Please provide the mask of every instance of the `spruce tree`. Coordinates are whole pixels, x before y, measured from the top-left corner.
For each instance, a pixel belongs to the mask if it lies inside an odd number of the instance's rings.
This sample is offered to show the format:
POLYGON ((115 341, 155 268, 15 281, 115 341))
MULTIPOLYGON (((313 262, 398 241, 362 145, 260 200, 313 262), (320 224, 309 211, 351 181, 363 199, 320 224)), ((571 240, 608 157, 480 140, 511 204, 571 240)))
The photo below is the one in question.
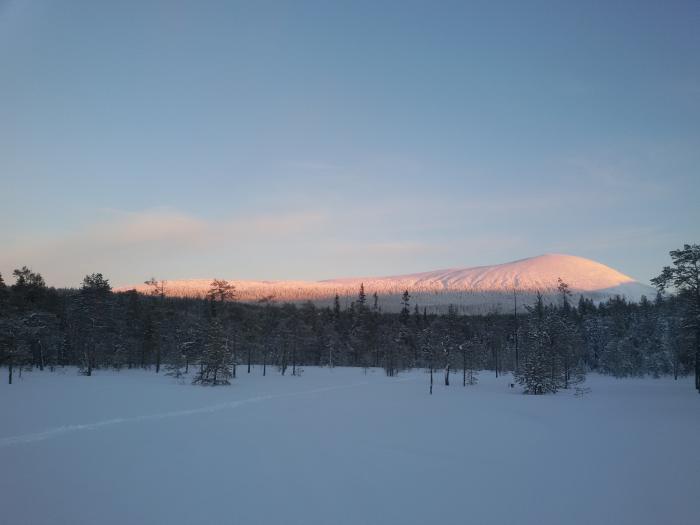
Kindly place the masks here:
POLYGON ((105 353, 105 349, 111 346, 110 338, 114 336, 114 305, 110 282, 99 273, 94 273, 84 277, 78 296, 75 299, 75 304, 77 316, 77 340, 80 350, 80 371, 87 376, 91 376, 93 369, 104 359, 99 355, 105 353))
POLYGON ((338 321, 340 317, 341 313, 340 300, 339 295, 336 293, 334 297, 333 308, 333 315, 335 320, 338 321))
POLYGON ((552 376, 552 353, 547 351, 550 347, 549 336, 546 327, 546 312, 542 294, 538 291, 535 306, 528 307, 529 316, 525 330, 523 345, 524 354, 519 367, 515 372, 515 379, 524 389, 525 393, 538 395, 556 391, 556 385, 552 376))
POLYGON ((672 266, 665 266, 660 275, 650 281, 662 292, 671 286, 676 289, 684 307, 684 321, 685 327, 691 335, 693 341, 694 355, 695 386, 700 394, 700 244, 685 244, 683 248, 671 251, 672 266))
POLYGON ((19 316, 9 316, 11 317, 0 318, 0 359, 8 368, 8 384, 13 384, 14 370, 17 366, 20 368, 26 364, 30 357, 29 349, 26 338, 26 329, 22 320, 19 316))
POLYGON ((218 317, 212 317, 207 330, 205 347, 201 357, 200 368, 192 383, 194 384, 209 385, 229 385, 232 374, 230 367, 230 349, 220 321, 218 317))
POLYGON ((364 285, 365 284, 361 283, 359 291, 357 304, 363 309, 366 305, 366 297, 364 285))
POLYGON ((408 291, 409 290, 405 290, 402 295, 401 302, 401 307, 399 319, 402 324, 405 325, 407 324, 410 316, 410 299, 411 297, 408 291))

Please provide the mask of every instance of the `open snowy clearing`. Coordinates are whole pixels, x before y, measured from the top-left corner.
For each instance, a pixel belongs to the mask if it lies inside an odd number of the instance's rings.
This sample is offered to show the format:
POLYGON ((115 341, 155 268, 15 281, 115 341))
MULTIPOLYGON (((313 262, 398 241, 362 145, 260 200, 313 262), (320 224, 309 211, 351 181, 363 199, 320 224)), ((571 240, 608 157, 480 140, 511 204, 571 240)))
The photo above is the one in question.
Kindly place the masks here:
POLYGON ((617 379, 592 375, 586 384, 593 390, 581 398, 568 391, 552 396, 525 396, 507 386, 510 380, 482 372, 479 386, 463 388, 459 373, 450 388, 437 385, 433 397, 427 394, 427 374, 416 371, 387 379, 380 370, 306 368, 302 377, 279 376, 274 369, 266 378, 257 367, 250 376, 239 368, 239 377, 231 387, 197 387, 144 371, 99 372, 92 378, 77 376, 75 370, 27 373, 12 386, 0 385, 0 523, 17 524, 259 523, 320 524, 405 523, 554 524, 695 524, 700 471, 700 399, 689 380, 617 379))

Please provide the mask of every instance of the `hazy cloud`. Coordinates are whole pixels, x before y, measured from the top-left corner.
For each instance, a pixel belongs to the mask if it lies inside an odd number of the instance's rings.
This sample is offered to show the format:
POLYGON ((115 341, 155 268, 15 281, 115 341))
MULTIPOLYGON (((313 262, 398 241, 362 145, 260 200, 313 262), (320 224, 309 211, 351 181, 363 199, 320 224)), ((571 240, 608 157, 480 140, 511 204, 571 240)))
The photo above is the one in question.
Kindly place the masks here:
POLYGON ((85 273, 99 271, 112 275, 120 275, 119 268, 132 265, 134 261, 147 261, 151 271, 168 271, 167 258, 175 256, 185 258, 197 256, 205 259, 222 247, 230 247, 243 252, 264 245, 275 246, 316 230, 324 224, 324 217, 322 213, 286 212, 229 217, 217 220, 206 219, 172 209, 159 208, 135 212, 103 210, 95 222, 78 230, 66 232, 62 235, 25 237, 7 246, 0 255, 0 267, 6 276, 13 268, 26 264, 34 267, 46 275, 51 283, 64 285, 78 282, 85 273))

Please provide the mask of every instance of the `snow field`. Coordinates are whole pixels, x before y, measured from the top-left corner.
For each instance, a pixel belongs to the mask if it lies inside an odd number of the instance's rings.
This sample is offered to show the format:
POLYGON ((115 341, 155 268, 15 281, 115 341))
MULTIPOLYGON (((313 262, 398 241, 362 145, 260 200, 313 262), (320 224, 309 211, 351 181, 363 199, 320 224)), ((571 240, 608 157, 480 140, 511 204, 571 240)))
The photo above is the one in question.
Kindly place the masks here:
POLYGON ((442 373, 437 374, 434 396, 427 395, 427 374, 418 370, 387 379, 381 370, 306 368, 302 377, 281 376, 271 367, 263 378, 259 366, 248 376, 243 366, 231 387, 197 387, 146 371, 100 371, 92 378, 78 376, 75 371, 25 373, 15 385, 0 386, 0 524, 166 523, 307 524, 465 523, 572 524, 695 524, 700 465, 697 441, 700 430, 700 400, 689 380, 617 379, 592 375, 587 382, 592 392, 577 398, 572 391, 550 396, 525 396, 507 386, 511 379, 482 372, 478 386, 463 388, 459 372, 448 389, 441 385, 442 373))

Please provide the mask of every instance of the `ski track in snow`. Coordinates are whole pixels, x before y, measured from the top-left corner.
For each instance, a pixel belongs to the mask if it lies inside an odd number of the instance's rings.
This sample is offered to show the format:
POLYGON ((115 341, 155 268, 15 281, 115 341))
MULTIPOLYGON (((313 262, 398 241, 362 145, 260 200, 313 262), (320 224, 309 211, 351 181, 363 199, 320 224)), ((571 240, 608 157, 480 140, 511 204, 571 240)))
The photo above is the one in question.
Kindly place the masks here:
MULTIPOLYGON (((68 425, 53 428, 40 432, 0 438, 0 448, 43 441, 62 435, 85 430, 95 430, 105 427, 122 424, 186 416, 209 413, 236 408, 240 406, 274 399, 299 396, 357 387, 368 384, 368 381, 344 385, 319 388, 303 391, 280 394, 271 394, 191 409, 172 411, 155 414, 117 418, 91 423, 68 425)), ((411 378, 403 378, 398 381, 406 381, 411 378)))

